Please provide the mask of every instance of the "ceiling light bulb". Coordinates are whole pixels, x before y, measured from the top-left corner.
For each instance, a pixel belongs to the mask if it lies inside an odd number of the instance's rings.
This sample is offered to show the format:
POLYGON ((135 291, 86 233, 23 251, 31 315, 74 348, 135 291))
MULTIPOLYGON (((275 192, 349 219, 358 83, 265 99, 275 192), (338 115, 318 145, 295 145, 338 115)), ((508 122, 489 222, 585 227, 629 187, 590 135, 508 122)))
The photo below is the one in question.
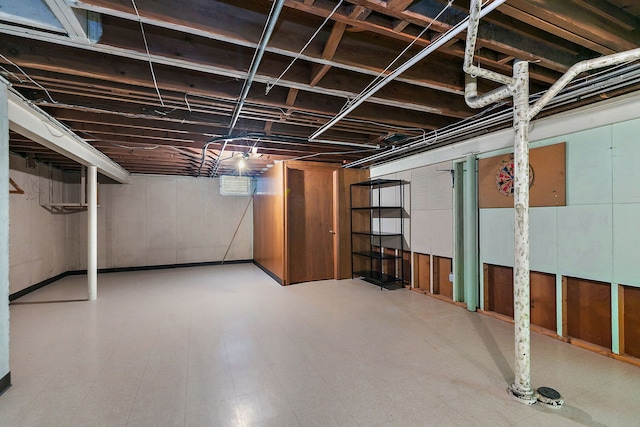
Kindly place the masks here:
POLYGON ((244 158, 240 158, 238 162, 238 169, 242 170, 245 169, 246 165, 244 158))

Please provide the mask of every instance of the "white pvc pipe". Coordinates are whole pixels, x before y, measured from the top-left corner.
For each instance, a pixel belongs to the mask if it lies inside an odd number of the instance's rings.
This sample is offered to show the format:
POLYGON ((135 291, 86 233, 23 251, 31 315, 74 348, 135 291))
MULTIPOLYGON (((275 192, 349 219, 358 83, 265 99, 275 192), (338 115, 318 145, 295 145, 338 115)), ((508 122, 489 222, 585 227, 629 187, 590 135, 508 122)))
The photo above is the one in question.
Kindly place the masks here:
POLYGON ((88 241, 87 262, 88 292, 88 300, 92 301, 97 299, 97 213, 97 167, 92 165, 87 167, 87 237, 88 241))
POLYGON ((477 89, 477 78, 465 73, 465 101, 470 108, 482 108, 506 98, 510 96, 511 92, 508 86, 505 85, 495 89, 481 96, 478 96, 477 89))
POLYGON ((483 69, 477 66, 473 65, 473 57, 474 55, 480 18, 483 17, 480 0, 471 1, 469 13, 469 25, 466 40, 465 55, 463 65, 463 71, 474 78, 481 77, 506 85, 511 85, 514 81, 513 77, 506 76, 489 70, 483 69))
POLYGON ((583 72, 599 68, 621 64, 621 63, 634 61, 640 59, 640 48, 635 49, 593 59, 583 61, 573 65, 559 80, 554 83, 551 87, 531 108, 528 115, 529 120, 533 119, 559 92, 577 76, 583 72))
MULTIPOLYGON (((348 114, 354 110, 371 96, 405 71, 447 43, 459 34, 466 30, 469 25, 469 17, 457 24, 445 33, 434 42, 425 48, 416 55, 401 65, 359 97, 347 108, 342 111, 328 122, 315 131, 309 138, 309 140, 315 139, 332 127, 348 114)), ((497 0, 492 3, 480 11, 478 19, 489 13, 505 2, 507 0, 497 0)))

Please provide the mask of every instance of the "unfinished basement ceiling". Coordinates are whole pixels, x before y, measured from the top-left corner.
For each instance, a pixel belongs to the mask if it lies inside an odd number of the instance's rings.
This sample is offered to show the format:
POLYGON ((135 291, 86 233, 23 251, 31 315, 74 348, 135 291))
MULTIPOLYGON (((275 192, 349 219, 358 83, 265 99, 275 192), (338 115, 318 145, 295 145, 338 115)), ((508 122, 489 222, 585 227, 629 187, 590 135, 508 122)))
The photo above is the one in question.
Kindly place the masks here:
MULTIPOLYGON (((357 160, 360 167, 425 150, 511 125, 507 104, 480 113, 467 107, 463 95, 464 32, 395 79, 315 140, 308 139, 380 75, 393 70, 467 17, 469 1, 423 0, 285 0, 235 126, 232 122, 260 39, 273 6, 272 1, 154 0, 0 0, 0 72, 20 93, 132 173, 146 173, 197 176, 236 174, 240 155, 250 164, 243 174, 256 175, 278 160, 295 158, 348 164, 357 160), (433 138, 437 131, 444 135, 449 130, 449 138, 433 138), (382 158, 367 160, 372 155, 389 152, 382 158), (502 113, 504 119, 481 122, 502 113), (412 150, 397 150, 411 144, 412 150)), ((481 66, 510 76, 514 58, 531 60, 531 94, 544 91, 575 62, 640 47, 640 3, 632 0, 509 0, 481 21, 476 58, 481 66)), ((587 84, 576 83, 565 91, 565 98, 544 111, 546 115, 639 89, 637 64, 627 64, 612 70, 598 71, 587 84)), ((10 137, 10 151, 67 169, 79 166, 13 132, 10 137)), ((493 87, 480 84, 481 93, 493 87)))

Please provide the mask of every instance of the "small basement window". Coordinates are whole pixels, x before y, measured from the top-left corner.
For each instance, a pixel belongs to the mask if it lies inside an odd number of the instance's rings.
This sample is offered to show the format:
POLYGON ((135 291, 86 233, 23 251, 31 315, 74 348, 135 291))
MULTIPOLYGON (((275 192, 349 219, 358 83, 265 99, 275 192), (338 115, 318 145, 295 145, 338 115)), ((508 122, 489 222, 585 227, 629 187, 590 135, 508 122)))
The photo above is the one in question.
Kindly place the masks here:
POLYGON ((255 186, 255 180, 247 176, 242 176, 222 175, 219 180, 220 184, 220 195, 225 196, 250 196, 253 194, 255 186))

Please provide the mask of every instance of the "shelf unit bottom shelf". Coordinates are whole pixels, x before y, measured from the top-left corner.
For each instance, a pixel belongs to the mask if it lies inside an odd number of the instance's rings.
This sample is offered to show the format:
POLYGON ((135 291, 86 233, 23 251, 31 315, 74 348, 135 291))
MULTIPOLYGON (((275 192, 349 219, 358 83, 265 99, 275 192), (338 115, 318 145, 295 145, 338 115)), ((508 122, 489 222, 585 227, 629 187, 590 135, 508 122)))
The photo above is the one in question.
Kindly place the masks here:
POLYGON ((379 271, 364 270, 366 271, 358 271, 354 272, 354 276, 359 276, 364 280, 386 289, 391 290, 401 289, 404 288, 403 281, 401 278, 394 276, 378 272, 379 271))

